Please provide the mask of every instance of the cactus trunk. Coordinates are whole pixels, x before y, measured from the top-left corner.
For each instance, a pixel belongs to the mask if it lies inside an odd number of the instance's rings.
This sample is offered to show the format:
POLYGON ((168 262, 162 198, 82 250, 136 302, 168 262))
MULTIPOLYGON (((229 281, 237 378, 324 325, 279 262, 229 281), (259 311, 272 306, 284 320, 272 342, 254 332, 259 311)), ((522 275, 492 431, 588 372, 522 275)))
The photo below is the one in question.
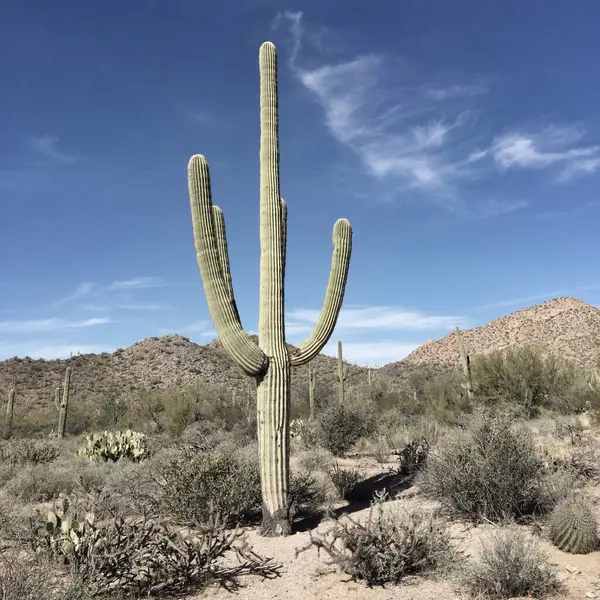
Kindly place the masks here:
POLYGON ((343 351, 342 342, 340 339, 338 342, 337 363, 337 367, 338 371, 337 375, 338 379, 338 401, 341 405, 345 400, 345 381, 348 376, 348 368, 344 366, 343 357, 343 351))
POLYGON ((309 406, 309 419, 314 421, 315 415, 315 401, 314 394, 316 386, 316 381, 315 374, 312 368, 312 364, 309 362, 308 369, 308 384, 309 406))
POLYGON ((14 387, 9 390, 6 409, 5 420, 4 436, 7 440, 11 437, 12 433, 13 418, 14 408, 14 401, 15 391, 14 387))
POLYGON ((473 393, 473 385, 470 358, 464 345, 459 327, 456 327, 457 342, 459 348, 460 360, 465 380, 464 386, 467 392, 468 399, 472 401, 473 393))
POLYGON ((210 313, 220 339, 233 361, 257 382, 257 420, 263 513, 262 534, 267 536, 286 535, 290 533, 289 472, 289 427, 291 368, 308 363, 318 354, 330 337, 341 308, 347 277, 351 251, 352 230, 348 221, 341 219, 336 222, 333 233, 334 249, 329 280, 324 303, 314 330, 309 339, 290 352, 286 344, 284 324, 284 287, 287 228, 287 208, 280 195, 278 122, 277 63, 275 46, 267 41, 260 48, 260 232, 260 308, 257 346, 242 327, 233 292, 223 214, 220 208, 212 205, 208 164, 203 156, 197 154, 190 159, 188 177, 196 254, 210 313))
POLYGON ((55 403, 59 412, 58 428, 57 433, 59 439, 64 437, 69 400, 69 394, 71 375, 71 368, 68 366, 65 373, 65 377, 63 387, 62 401, 59 401, 60 395, 60 391, 58 387, 55 391, 55 403))

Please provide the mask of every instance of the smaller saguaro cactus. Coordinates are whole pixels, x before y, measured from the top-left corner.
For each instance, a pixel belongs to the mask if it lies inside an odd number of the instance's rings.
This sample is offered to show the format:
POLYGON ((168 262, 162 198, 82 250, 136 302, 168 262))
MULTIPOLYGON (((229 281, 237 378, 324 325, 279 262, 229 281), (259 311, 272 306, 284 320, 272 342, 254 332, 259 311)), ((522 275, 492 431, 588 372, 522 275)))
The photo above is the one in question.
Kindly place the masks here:
POLYGON ((65 427, 68 409, 71 377, 71 368, 67 366, 63 386, 62 401, 60 397, 60 388, 55 388, 55 404, 59 414, 57 434, 58 438, 64 438, 65 427))
POLYGON ((347 365, 344 365, 343 358, 343 352, 342 341, 338 339, 338 367, 337 371, 338 385, 338 399, 340 404, 344 402, 345 398, 345 382, 349 375, 349 370, 347 365))
POLYGON ((460 329, 456 326, 456 333, 461 365, 465 379, 464 387, 466 389, 469 400, 472 400, 473 396, 473 384, 471 367, 470 356, 467 352, 463 342, 460 329))
POLYGON ((315 416, 315 401, 314 394, 316 386, 316 377, 314 372, 312 368, 312 364, 310 362, 308 365, 308 381, 309 403, 309 416, 310 420, 314 420, 315 416))
POLYGON ((8 395, 6 409, 5 419, 4 436, 7 439, 11 437, 12 431, 14 405, 15 389, 13 385, 9 390, 8 395))

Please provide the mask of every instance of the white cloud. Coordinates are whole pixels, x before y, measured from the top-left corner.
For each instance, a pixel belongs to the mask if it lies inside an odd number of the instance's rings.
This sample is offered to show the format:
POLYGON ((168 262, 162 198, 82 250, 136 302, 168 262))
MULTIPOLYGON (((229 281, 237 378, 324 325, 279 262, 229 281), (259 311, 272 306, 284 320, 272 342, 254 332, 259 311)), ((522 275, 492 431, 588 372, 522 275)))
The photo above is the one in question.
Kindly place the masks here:
POLYGON ((78 285, 73 293, 50 304, 50 307, 53 308, 61 306, 86 297, 90 295, 94 288, 94 284, 89 282, 85 282, 78 285))
POLYGON ((49 319, 31 320, 0 321, 0 333, 26 334, 44 332, 55 332, 63 330, 78 329, 82 329, 111 323, 115 322, 111 319, 107 318, 93 318, 77 321, 70 321, 58 318, 47 318, 49 319))
POLYGON ((43 359, 48 360, 69 358, 71 355, 92 353, 97 354, 104 352, 112 352, 115 348, 107 346, 97 345, 66 343, 60 343, 48 345, 45 342, 9 343, 3 341, 0 345, 0 360, 8 359, 16 356, 21 357, 29 357, 35 359, 43 359))
POLYGON ((518 167, 530 170, 553 166, 553 180, 561 182, 600 170, 600 146, 576 145, 584 133, 578 128, 550 126, 533 133, 510 132, 482 144, 481 134, 474 130, 475 113, 472 101, 488 92, 486 82, 446 82, 441 86, 434 79, 430 82, 416 81, 408 61, 380 54, 356 54, 349 59, 333 62, 323 61, 324 52, 320 49, 318 61, 309 67, 299 63, 299 55, 305 46, 315 48, 314 37, 304 24, 302 11, 278 13, 275 25, 287 24, 292 38, 290 67, 297 78, 322 107, 326 126, 334 138, 354 152, 369 175, 390 184, 394 196, 406 188, 418 191, 450 211, 484 217, 510 212, 526 205, 524 201, 501 200, 506 206, 499 206, 497 197, 491 205, 475 200, 467 185, 473 181, 494 171, 518 167))
MULTIPOLYGON (((415 311, 410 311, 395 307, 383 306, 374 306, 372 307, 345 307, 341 310, 336 327, 336 331, 383 330, 426 330, 437 329, 450 330, 458 326, 463 327, 467 325, 467 319, 461 316, 431 315, 415 311)), ((318 318, 319 310, 315 309, 300 309, 290 311, 286 328, 289 337, 305 333, 311 331, 318 318)))
MULTIPOLYGON (((384 340, 385 341, 365 342, 344 342, 343 348, 344 356, 344 360, 363 366, 378 367, 393 362, 400 361, 416 348, 418 344, 405 344, 394 341, 384 340)), ((337 342, 329 342, 323 350, 324 354, 335 357, 337 356, 337 342)))
POLYGON ((600 145, 587 146, 575 145, 583 137, 584 132, 579 128, 550 126, 538 132, 510 132, 498 137, 487 151, 480 152, 475 156, 475 160, 479 160, 490 154, 499 166, 505 169, 516 167, 525 168, 544 168, 554 165, 560 168, 558 180, 565 181, 578 174, 593 173, 600 168, 600 145))
POLYGON ((137 277, 127 280, 121 280, 112 282, 107 288, 108 291, 129 290, 162 287, 169 285, 162 277, 137 277))
POLYGON ((77 161, 77 157, 62 152, 59 148, 59 139, 57 136, 47 135, 42 135, 31 138, 30 143, 33 150, 39 153, 63 163, 68 164, 72 164, 77 161))
POLYGON ((159 329, 159 333, 163 334, 182 333, 188 333, 197 334, 198 337, 209 337, 213 338, 218 336, 210 320, 201 320, 183 326, 178 328, 163 328, 159 329))

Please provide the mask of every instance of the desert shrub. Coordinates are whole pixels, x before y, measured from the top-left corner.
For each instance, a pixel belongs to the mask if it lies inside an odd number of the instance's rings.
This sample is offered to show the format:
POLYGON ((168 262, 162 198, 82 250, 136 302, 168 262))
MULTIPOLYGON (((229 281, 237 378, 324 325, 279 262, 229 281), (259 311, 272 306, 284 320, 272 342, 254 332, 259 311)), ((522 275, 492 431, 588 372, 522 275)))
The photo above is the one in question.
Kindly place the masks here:
POLYGON ((326 491, 312 474, 307 472, 302 472, 296 473, 292 472, 290 475, 290 484, 289 499, 291 504, 293 516, 310 515, 318 511, 319 507, 326 499, 326 491))
POLYGON ((6 491, 13 496, 18 498, 25 502, 42 502, 56 499, 61 493, 68 494, 76 488, 76 482, 70 470, 65 465, 49 465, 39 464, 25 467, 18 471, 15 477, 9 481, 5 487, 6 491))
POLYGON ((457 514, 476 521, 485 520, 500 522, 506 519, 535 513, 542 509, 540 488, 543 465, 530 436, 512 429, 510 419, 503 415, 486 415, 476 420, 471 432, 447 437, 429 452, 427 464, 421 479, 424 491, 440 501, 446 508, 457 514))
POLYGON ((335 520, 333 529, 322 536, 311 534, 310 544, 297 552, 313 547, 324 550, 340 568, 354 579, 364 580, 370 585, 382 585, 388 583, 400 583, 406 576, 424 574, 453 564, 454 556, 449 539, 443 528, 443 522, 434 515, 428 515, 421 511, 398 511, 384 510, 384 504, 380 501, 375 503, 365 524, 361 524, 346 516, 347 521, 335 520))
POLYGON ((566 395, 572 387, 574 379, 574 370, 570 364, 553 355, 544 356, 541 351, 533 347, 523 347, 504 352, 498 351, 476 357, 473 362, 473 373, 478 397, 495 404, 506 402, 519 405, 527 416, 535 416, 541 407, 549 408, 560 403, 560 399, 566 395))
POLYGON ((35 439, 19 439, 0 443, 0 462, 14 466, 45 464, 52 462, 59 456, 60 451, 56 444, 48 441, 35 439))
POLYGON ((298 464, 301 469, 307 472, 312 473, 316 471, 327 471, 331 463, 332 458, 332 454, 323 448, 316 447, 305 451, 298 457, 298 464))
POLYGON ((376 462, 380 465, 384 465, 389 461, 392 450, 391 446, 386 437, 380 436, 373 444, 371 448, 371 452, 376 462))
POLYGON ((337 460, 327 472, 340 498, 347 500, 348 495, 349 495, 358 483, 364 479, 364 475, 357 469, 345 469, 340 467, 337 460))
POLYGON ((398 475, 408 481, 412 481, 418 473, 422 471, 426 464, 429 451, 429 441, 424 437, 413 440, 400 449, 393 453, 397 457, 398 465, 395 470, 398 475))
POLYGON ((217 512, 227 516, 230 524, 250 522, 254 520, 261 504, 260 475, 257 461, 243 461, 231 454, 199 453, 189 450, 184 450, 167 458, 164 463, 154 466, 157 470, 154 482, 158 485, 157 508, 161 514, 168 514, 184 524, 201 525, 211 516, 211 503, 217 512))
POLYGON ((255 574, 270 577, 278 575, 279 567, 269 559, 262 558, 250 549, 241 531, 227 532, 226 523, 213 513, 194 539, 145 518, 126 520, 121 515, 113 515, 109 520, 98 521, 93 513, 71 505, 66 500, 44 517, 39 515, 34 542, 36 552, 60 563, 67 563, 93 596, 127 592, 138 596, 180 594, 216 581, 235 583, 235 577, 244 574, 255 574), (240 559, 239 564, 222 566, 218 561, 231 551, 240 559))
POLYGON ((474 596, 500 600, 522 596, 542 598, 560 591, 561 587, 556 573, 547 561, 547 556, 539 547, 535 540, 521 530, 510 528, 506 530, 497 530, 491 541, 483 544, 479 559, 467 568, 464 575, 464 584, 474 596))
POLYGON ((368 435, 373 431, 374 423, 370 421, 360 412, 356 409, 343 404, 335 403, 329 407, 321 417, 320 421, 321 433, 321 445, 331 452, 336 456, 342 456, 350 450, 355 443, 362 437, 368 435))
POLYGON ((87 600, 92 598, 81 585, 67 574, 57 577, 57 571, 56 567, 40 560, 34 560, 30 557, 24 560, 22 556, 17 558, 4 553, 0 555, 0 590, 2 600, 50 600, 56 598, 56 600, 87 600))
POLYGON ((21 543, 29 540, 29 517, 24 508, 17 505, 11 498, 4 496, 0 496, 0 540, 21 543))

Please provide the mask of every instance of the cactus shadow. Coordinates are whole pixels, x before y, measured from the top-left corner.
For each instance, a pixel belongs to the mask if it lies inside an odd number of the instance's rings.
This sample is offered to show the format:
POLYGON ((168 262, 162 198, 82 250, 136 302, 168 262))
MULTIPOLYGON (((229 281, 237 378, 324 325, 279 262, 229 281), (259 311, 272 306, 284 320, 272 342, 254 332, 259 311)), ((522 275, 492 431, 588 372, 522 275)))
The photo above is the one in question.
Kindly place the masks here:
POLYGON ((294 533, 302 533, 316 528, 327 517, 338 518, 345 514, 352 514, 370 507, 374 497, 385 493, 390 500, 400 493, 412 486, 412 478, 395 473, 380 473, 358 483, 346 496, 347 504, 329 512, 323 511, 299 518, 293 522, 292 529, 294 533))

